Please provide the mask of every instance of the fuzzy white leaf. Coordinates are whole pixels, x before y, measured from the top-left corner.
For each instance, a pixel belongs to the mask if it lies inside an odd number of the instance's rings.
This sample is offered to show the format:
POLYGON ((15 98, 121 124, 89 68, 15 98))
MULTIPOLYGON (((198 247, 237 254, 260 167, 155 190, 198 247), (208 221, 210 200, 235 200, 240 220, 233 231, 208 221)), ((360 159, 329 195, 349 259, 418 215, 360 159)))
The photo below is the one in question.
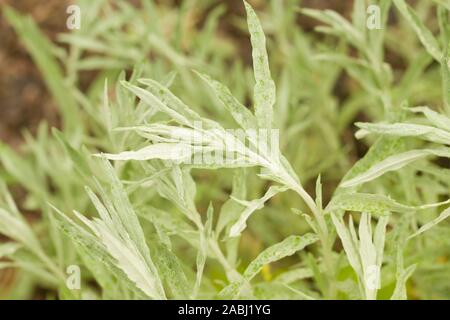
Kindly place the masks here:
POLYGON ((198 151, 202 149, 199 147, 194 147, 190 145, 181 143, 156 143, 143 148, 136 151, 126 151, 116 154, 104 153, 94 155, 100 157, 104 157, 111 160, 135 160, 142 161, 154 159, 184 161, 190 158, 194 151, 198 151))
POLYGON ((130 239, 125 239, 125 243, 122 239, 117 238, 112 235, 104 224, 97 223, 97 229, 104 245, 105 245, 108 251, 117 261, 118 265, 136 285, 139 288, 150 297, 154 299, 165 299, 165 295, 157 275, 154 274, 146 265, 144 259, 133 245, 130 245, 130 239))
POLYGON ((386 227, 389 221, 389 216, 385 216, 387 217, 380 217, 376 226, 376 228, 374 234, 374 238, 373 240, 376 251, 376 255, 377 259, 376 264, 378 268, 381 268, 383 260, 384 250, 385 241, 386 235, 386 227))
POLYGON ((371 277, 376 274, 370 274, 374 272, 374 268, 378 268, 377 263, 376 249, 373 243, 372 238, 371 217, 368 213, 363 213, 359 225, 359 253, 361 261, 362 269, 363 274, 362 275, 365 289, 366 299, 372 300, 376 298, 376 288, 375 283, 370 283, 374 280, 376 281, 377 279, 371 279, 371 277))
MULTIPOLYGON (((139 79, 139 82, 148 86, 149 91, 143 90, 154 96, 160 103, 158 105, 161 110, 171 116, 176 115, 175 119, 181 124, 191 127, 195 127, 197 123, 201 123, 208 128, 217 128, 219 127, 218 123, 209 119, 203 118, 197 113, 194 111, 176 96, 166 87, 154 80, 150 79, 139 79)), ((138 93, 142 95, 142 91, 137 90, 138 93)), ((144 98, 148 95, 144 94, 144 98)), ((136 90, 137 87, 133 88, 136 90)))
POLYGON ((252 113, 233 96, 228 88, 224 85, 208 76, 208 75, 196 72, 199 77, 212 89, 217 97, 227 109, 236 121, 241 127, 245 129, 256 128, 256 119, 252 113))
POLYGON ((354 240, 355 236, 356 235, 352 236, 346 227, 342 217, 338 217, 336 214, 332 213, 331 216, 332 220, 343 246, 344 250, 346 254, 350 264, 357 274, 360 275, 362 274, 362 268, 357 246, 354 240))
POLYGON ((394 0, 394 3, 404 17, 415 31, 421 42, 431 56, 439 62, 440 62, 442 57, 442 53, 438 42, 429 29, 426 28, 426 27, 414 11, 404 0, 394 0))
POLYGON ((249 281, 261 270, 264 265, 277 261, 285 257, 293 255, 293 254, 318 240, 318 236, 311 233, 300 236, 290 236, 278 243, 269 247, 259 254, 257 258, 251 262, 244 272, 244 278, 249 281))
POLYGON ((241 214, 237 222, 231 227, 229 235, 231 237, 235 237, 241 234, 241 233, 246 227, 246 222, 253 212, 259 209, 263 208, 265 202, 267 201, 275 195, 280 192, 286 191, 287 187, 271 186, 264 196, 258 199, 250 201, 245 201, 234 199, 234 200, 243 205, 247 207, 244 210, 241 214))
POLYGON ((158 277, 158 275, 151 271, 146 264, 144 257, 141 255, 127 234, 123 234, 120 236, 111 229, 112 226, 108 226, 104 221, 97 219, 91 221, 79 213, 75 211, 75 215, 87 226, 92 230, 101 241, 106 248, 109 254, 114 258, 117 265, 128 277, 141 290, 152 299, 165 299, 164 291, 158 277))
POLYGON ((450 118, 435 111, 430 109, 430 108, 423 106, 425 107, 416 107, 408 109, 409 110, 415 113, 423 113, 428 120, 434 125, 437 127, 446 131, 450 131, 450 118))
POLYGON ((446 148, 440 149, 433 149, 413 150, 391 156, 376 164, 370 168, 366 171, 355 177, 346 181, 342 182, 341 187, 346 188, 353 187, 373 180, 383 175, 388 172, 398 170, 412 162, 423 158, 431 155, 443 157, 450 157, 450 150, 446 148))
POLYGON ((450 132, 430 126, 408 123, 395 123, 391 124, 375 123, 356 123, 356 125, 362 129, 356 134, 361 138, 361 132, 365 133, 369 132, 384 135, 388 135, 402 137, 417 137, 427 141, 434 142, 440 144, 446 144, 450 145, 450 132))
POLYGON ((418 231, 411 235, 408 239, 414 238, 415 237, 425 232, 444 220, 450 216, 450 208, 448 208, 442 212, 437 218, 427 223, 421 227, 420 227, 418 231))
POLYGON ((412 210, 413 208, 396 202, 387 196, 374 194, 360 193, 351 193, 349 194, 339 194, 332 199, 326 209, 328 211, 342 210, 349 211, 365 212, 377 215, 389 215, 391 211, 400 212, 407 212, 412 210))
POLYGON ((270 75, 269 63, 266 48, 266 41, 262 27, 256 14, 250 5, 245 0, 244 2, 247 14, 247 22, 249 31, 251 36, 252 52, 254 75, 256 83, 254 89, 255 113, 260 127, 271 129, 273 120, 273 106, 275 102, 275 84, 270 75))

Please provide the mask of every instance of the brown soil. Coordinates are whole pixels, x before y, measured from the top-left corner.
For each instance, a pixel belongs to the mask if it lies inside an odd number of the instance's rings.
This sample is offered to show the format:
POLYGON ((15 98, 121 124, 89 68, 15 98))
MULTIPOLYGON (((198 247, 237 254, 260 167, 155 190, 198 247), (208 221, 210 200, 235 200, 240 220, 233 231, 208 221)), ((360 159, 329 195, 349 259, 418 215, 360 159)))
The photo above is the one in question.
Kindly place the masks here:
MULTIPOLYGON (((38 71, 23 45, 19 41, 14 31, 4 18, 3 11, 0 15, 0 130, 0 141, 16 146, 20 143, 22 130, 26 129, 34 131, 40 120, 44 118, 53 123, 56 119, 56 109, 38 71)), ((30 14, 42 30, 50 39, 55 40, 57 33, 62 32, 65 27, 66 7, 70 1, 62 0, 32 1, 28 0, 0 0, 0 5, 9 5, 24 14, 30 14)))

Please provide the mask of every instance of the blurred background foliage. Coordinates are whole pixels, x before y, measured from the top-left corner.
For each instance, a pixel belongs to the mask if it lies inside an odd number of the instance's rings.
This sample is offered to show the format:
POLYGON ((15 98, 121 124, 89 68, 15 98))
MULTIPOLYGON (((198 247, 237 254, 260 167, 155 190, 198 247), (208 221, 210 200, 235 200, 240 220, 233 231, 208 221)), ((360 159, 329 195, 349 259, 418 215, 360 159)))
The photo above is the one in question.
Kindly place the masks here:
MULTIPOLYGON (((108 131, 108 123, 117 126, 133 125, 140 114, 133 111, 140 104, 115 85, 120 80, 145 76, 171 85, 171 90, 196 111, 231 128, 235 126, 230 116, 191 70, 196 69, 209 74, 228 86, 238 100, 250 106, 253 87, 250 43, 245 20, 245 9, 240 0, 130 1, 111 0, 77 1, 82 13, 81 29, 69 32, 65 26, 69 1, 2 1, 1 5, 0 26, 0 178, 8 186, 20 211, 32 227, 52 263, 36 270, 27 251, 10 267, 0 268, 0 298, 58 298, 54 276, 48 275, 48 268, 65 269, 64 265, 78 260, 69 240, 57 231, 50 203, 65 213, 75 210, 93 215, 95 211, 83 188, 93 183, 75 168, 70 157, 70 145, 87 157, 92 150, 114 152, 139 144, 138 138, 108 131), (114 111, 107 120, 103 108, 106 95, 114 111), (63 129, 64 137, 52 133, 51 126, 63 129)), ((353 1, 302 0, 265 1, 255 0, 250 2, 257 12, 265 31, 272 75, 277 87, 277 99, 274 118, 280 131, 280 146, 308 192, 315 195, 315 181, 321 173, 324 203, 328 203, 339 182, 356 161, 362 158, 375 140, 371 137, 361 140, 356 139, 354 122, 376 122, 388 118, 387 114, 407 100, 410 105, 443 106, 440 66, 426 53, 409 25, 393 7, 388 13, 386 28, 379 58, 367 63, 380 63, 379 75, 363 73, 342 57, 357 58, 365 55, 344 37, 319 33, 314 30, 326 24, 298 10, 306 8, 335 10, 347 19, 352 20, 353 1)), ((305 233, 309 228, 303 218, 291 213, 291 208, 304 208, 302 201, 288 192, 276 196, 258 213, 253 216, 239 246, 240 270, 261 251, 291 234, 305 233)), ((435 237, 420 240, 409 249, 408 262, 423 260, 408 286, 408 297, 417 299, 450 298, 449 229, 442 227, 435 237), (418 253, 427 257, 413 256, 417 246, 422 248, 418 253)), ((419 163, 402 171, 400 184, 396 174, 366 188, 371 192, 389 194, 401 202, 416 205, 444 200, 449 191, 450 166, 448 160, 440 160, 426 166, 427 174, 416 176, 416 172, 426 168, 419 163)), ((211 202, 218 213, 232 191, 233 172, 227 168, 215 171, 193 170, 193 177, 197 183, 196 206, 203 215, 211 202)), ((150 205, 166 210, 176 210, 150 188, 143 189, 135 185, 139 178, 125 168, 120 179, 131 182, 126 186, 135 210, 150 205)), ((434 34, 440 29, 435 1, 410 1, 419 16, 434 34)), ((246 169, 247 200, 263 196, 268 184, 256 176, 256 169, 246 169)), ((297 266, 295 257, 263 269, 262 279, 267 282, 297 266)), ((213 286, 220 286, 225 277, 219 266, 210 263, 205 271, 213 286)), ((195 252, 180 242, 178 249, 187 265, 195 265, 195 252)), ((393 291, 395 270, 391 269, 391 279, 385 279, 380 298, 388 298, 393 291)), ((427 221, 437 215, 437 210, 429 209, 419 220, 427 221)), ((347 279, 349 267, 340 269, 338 277, 347 279)), ((96 292, 97 284, 87 277, 92 292, 96 292)), ((283 291, 278 298, 296 298, 283 291)), ((307 282, 310 291, 318 290, 313 282, 307 282)), ((95 164, 87 163, 88 167, 95 173, 95 164)), ((349 297, 343 289, 339 297, 349 297)))

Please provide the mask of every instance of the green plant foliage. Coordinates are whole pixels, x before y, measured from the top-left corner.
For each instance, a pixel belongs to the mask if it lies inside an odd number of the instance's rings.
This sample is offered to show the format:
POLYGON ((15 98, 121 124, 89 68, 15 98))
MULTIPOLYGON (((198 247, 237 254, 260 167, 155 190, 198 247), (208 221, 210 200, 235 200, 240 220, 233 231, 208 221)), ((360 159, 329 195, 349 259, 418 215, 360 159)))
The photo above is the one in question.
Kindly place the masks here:
POLYGON ((178 8, 161 2, 143 1, 140 7, 116 0, 112 1, 78 1, 82 14, 82 28, 58 36, 62 46, 49 42, 31 19, 5 6, 2 11, 35 62, 63 118, 61 129, 52 128, 43 120, 34 136, 26 131, 20 151, 0 142, 0 235, 0 269, 13 268, 23 280, 13 284, 16 289, 0 291, 0 297, 30 299, 36 287, 48 289, 48 298, 75 299, 450 299, 450 208, 450 57, 449 6, 446 1, 419 1, 414 7, 401 0, 370 1, 381 9, 380 30, 366 28, 366 1, 355 0, 351 21, 335 11, 299 7, 296 0, 271 1, 256 10, 244 0, 246 19, 235 16, 234 27, 248 30, 252 65, 239 55, 239 43, 221 36, 220 23, 224 18, 224 3, 185 0, 178 8), (70 289, 68 267, 75 265, 81 267, 80 288, 70 289), (307 16, 321 23, 314 31, 306 31, 296 23, 307 16), (201 26, 187 27, 190 14, 207 12, 201 26), (96 71, 87 89, 81 85, 80 77, 85 70, 96 71), (406 65, 400 68, 390 63, 389 55, 395 55, 406 65), (336 93, 343 78, 350 84, 343 95, 336 93), (260 133, 277 133, 276 140, 258 139, 260 133), (16 187, 25 192, 24 200, 13 196, 16 187), (428 22, 436 10, 438 21, 428 22), (28 219, 30 211, 37 214, 37 219, 28 219), (395 15, 397 22, 390 22, 387 15, 395 15))

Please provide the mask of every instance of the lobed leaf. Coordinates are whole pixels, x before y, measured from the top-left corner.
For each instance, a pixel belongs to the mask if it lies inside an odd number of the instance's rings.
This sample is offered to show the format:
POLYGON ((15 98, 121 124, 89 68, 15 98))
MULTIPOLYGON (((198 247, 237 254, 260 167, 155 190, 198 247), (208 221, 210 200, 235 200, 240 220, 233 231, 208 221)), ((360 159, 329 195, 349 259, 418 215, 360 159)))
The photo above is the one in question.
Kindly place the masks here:
POLYGON ((249 31, 251 36, 252 52, 254 75, 256 83, 254 89, 255 115, 258 121, 258 125, 262 128, 272 129, 273 119, 273 106, 275 102, 276 95, 275 88, 275 84, 270 75, 269 63, 266 48, 266 41, 262 27, 256 14, 250 5, 244 0, 245 7, 247 14, 247 22, 249 31))
POLYGON ((256 128, 256 119, 252 113, 233 96, 228 88, 224 85, 208 76, 208 75, 196 72, 199 77, 210 87, 218 98, 233 117, 236 122, 244 129, 252 129, 256 128))
POLYGON ((447 147, 442 149, 431 149, 413 150, 398 154, 390 156, 378 163, 369 168, 368 170, 351 179, 342 182, 340 186, 343 188, 347 188, 354 187, 359 185, 373 180, 383 175, 388 172, 398 170, 412 162, 423 158, 430 155, 435 156, 446 157, 450 157, 450 151, 447 147))

